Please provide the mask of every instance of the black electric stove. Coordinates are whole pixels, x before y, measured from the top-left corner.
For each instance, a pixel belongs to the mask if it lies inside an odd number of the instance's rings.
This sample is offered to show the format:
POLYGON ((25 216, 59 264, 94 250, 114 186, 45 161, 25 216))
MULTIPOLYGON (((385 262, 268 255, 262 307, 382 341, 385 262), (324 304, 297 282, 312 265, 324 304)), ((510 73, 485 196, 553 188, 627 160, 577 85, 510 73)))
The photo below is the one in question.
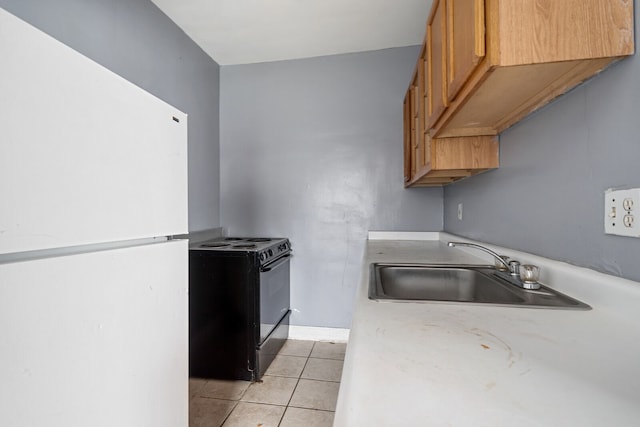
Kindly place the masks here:
POLYGON ((290 240, 283 238, 244 237, 222 237, 192 244, 189 253, 189 318, 190 377, 236 379, 258 381, 288 337, 290 309, 290 295, 289 284, 291 249, 290 240))

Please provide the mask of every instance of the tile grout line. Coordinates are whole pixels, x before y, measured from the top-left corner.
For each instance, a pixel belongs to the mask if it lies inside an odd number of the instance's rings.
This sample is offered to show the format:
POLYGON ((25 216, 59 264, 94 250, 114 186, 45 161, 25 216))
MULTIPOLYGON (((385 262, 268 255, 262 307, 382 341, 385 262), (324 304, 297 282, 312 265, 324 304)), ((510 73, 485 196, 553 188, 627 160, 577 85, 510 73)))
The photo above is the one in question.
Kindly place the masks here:
POLYGON ((298 379, 303 379, 309 381, 325 382, 330 383, 339 383, 342 381, 325 380, 321 379, 309 378, 302 378, 302 377, 298 379))
MULTIPOLYGON (((337 383, 341 383, 341 380, 336 381, 332 380, 321 379, 313 378, 304 378, 300 377, 300 379, 310 380, 313 381, 330 382, 337 383)), ((309 356, 308 360, 307 358, 307 364, 309 360, 309 359, 326 360, 332 360, 337 361, 342 363, 342 366, 344 366, 344 359, 340 360, 341 359, 332 359, 313 357, 309 356)), ((306 367, 306 362, 305 364, 305 369, 306 367)))
MULTIPOLYGON (((305 358, 304 364, 299 374, 295 377, 288 378, 295 378, 296 382, 290 397, 285 405, 280 405, 256 402, 245 402, 259 405, 270 406, 275 406, 285 408, 278 422, 277 427, 281 426, 288 409, 293 408, 325 413, 335 414, 335 410, 333 410, 292 406, 291 403, 302 379, 313 381, 328 383, 340 384, 341 380, 337 381, 333 380, 309 378, 303 378, 302 376, 305 370, 309 365, 310 359, 323 360, 333 360, 344 364, 344 358, 340 359, 328 357, 312 357, 313 351, 319 341, 314 341, 309 352, 305 358)), ((232 403, 231 409, 218 426, 219 427, 223 426, 229 419, 239 404, 248 392, 251 384, 240 394, 237 400, 226 398, 220 398, 208 396, 204 396, 202 393, 211 380, 206 380, 194 395, 193 398, 210 399, 224 401, 232 403)), ((274 377, 281 377, 275 374, 274 377)), ((281 376, 285 378, 286 376, 281 376)))
POLYGON ((296 384, 290 397, 288 401, 282 416, 279 422, 278 423, 278 427, 280 426, 289 407, 292 399, 298 386, 300 382, 301 377, 308 363, 310 356, 313 351, 313 349, 315 346, 316 342, 314 342, 312 346, 308 356, 306 358, 305 363, 297 378, 296 384))
POLYGON ((210 400, 216 400, 232 402, 238 402, 242 400, 238 399, 235 399, 225 398, 206 396, 195 396, 195 398, 205 399, 210 400))
POLYGON ((238 405, 240 401, 238 400, 239 401, 235 401, 235 403, 229 412, 219 425, 219 427, 222 427, 226 422, 233 412, 238 405))

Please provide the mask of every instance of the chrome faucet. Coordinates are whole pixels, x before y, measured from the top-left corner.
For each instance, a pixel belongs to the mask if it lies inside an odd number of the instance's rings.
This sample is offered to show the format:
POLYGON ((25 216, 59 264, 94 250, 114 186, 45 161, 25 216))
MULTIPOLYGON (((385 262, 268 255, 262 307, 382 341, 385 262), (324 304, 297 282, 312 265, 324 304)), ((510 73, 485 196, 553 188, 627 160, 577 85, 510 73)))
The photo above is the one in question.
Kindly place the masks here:
MULTIPOLYGON (((448 247, 463 246, 473 248, 483 251, 493 256, 498 262, 504 266, 509 273, 508 275, 498 271, 495 273, 505 279, 512 284, 525 289, 539 289, 540 285, 537 281, 537 277, 535 277, 531 280, 521 280, 520 275, 520 269, 521 263, 516 260, 512 260, 507 263, 506 258, 483 246, 471 243, 461 242, 448 242, 448 247)), ((526 265, 528 269, 537 271, 537 267, 526 265)))
POLYGON ((478 249, 490 254, 497 260, 505 266, 508 271, 511 271, 511 267, 504 259, 504 258, 495 252, 487 248, 480 245, 470 243, 460 242, 448 242, 448 247, 463 246, 470 247, 478 249))

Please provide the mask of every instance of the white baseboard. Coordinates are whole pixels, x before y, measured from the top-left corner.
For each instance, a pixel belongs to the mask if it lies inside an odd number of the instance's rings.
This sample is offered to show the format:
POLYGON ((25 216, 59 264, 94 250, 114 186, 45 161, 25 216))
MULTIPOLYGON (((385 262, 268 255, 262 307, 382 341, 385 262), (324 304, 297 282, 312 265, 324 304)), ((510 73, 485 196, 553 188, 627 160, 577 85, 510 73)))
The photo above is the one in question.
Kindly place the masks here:
POLYGON ((344 342, 348 342, 350 329, 315 327, 301 326, 289 325, 289 339, 302 340, 321 341, 344 342))

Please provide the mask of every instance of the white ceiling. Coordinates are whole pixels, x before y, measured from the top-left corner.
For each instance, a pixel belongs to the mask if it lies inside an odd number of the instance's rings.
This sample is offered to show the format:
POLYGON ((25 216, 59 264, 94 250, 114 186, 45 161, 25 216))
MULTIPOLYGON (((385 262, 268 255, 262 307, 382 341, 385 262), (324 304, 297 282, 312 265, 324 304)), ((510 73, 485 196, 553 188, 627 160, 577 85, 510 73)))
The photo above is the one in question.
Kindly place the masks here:
POLYGON ((220 65, 244 64, 357 52, 421 44, 424 34, 427 17, 432 0, 151 0, 220 65))

